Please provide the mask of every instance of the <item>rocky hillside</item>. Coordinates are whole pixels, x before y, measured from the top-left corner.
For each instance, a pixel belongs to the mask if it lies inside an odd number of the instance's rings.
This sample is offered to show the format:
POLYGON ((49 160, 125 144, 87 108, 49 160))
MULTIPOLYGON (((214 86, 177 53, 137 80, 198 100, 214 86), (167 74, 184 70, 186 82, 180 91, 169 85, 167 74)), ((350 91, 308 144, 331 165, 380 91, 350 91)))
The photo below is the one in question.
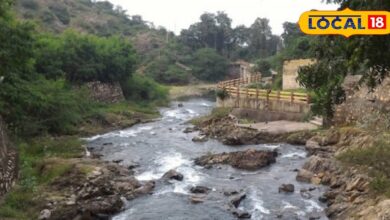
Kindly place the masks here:
POLYGON ((106 1, 80 0, 18 0, 15 6, 16 13, 19 18, 23 20, 34 21, 42 31, 60 33, 70 28, 79 32, 92 34, 100 36, 106 36, 119 35, 127 37, 132 41, 133 45, 137 51, 142 63, 146 62, 159 54, 159 50, 166 48, 166 37, 169 35, 172 40, 174 34, 169 32, 163 28, 156 28, 149 22, 143 20, 141 16, 135 15, 129 16, 125 10, 106 1))

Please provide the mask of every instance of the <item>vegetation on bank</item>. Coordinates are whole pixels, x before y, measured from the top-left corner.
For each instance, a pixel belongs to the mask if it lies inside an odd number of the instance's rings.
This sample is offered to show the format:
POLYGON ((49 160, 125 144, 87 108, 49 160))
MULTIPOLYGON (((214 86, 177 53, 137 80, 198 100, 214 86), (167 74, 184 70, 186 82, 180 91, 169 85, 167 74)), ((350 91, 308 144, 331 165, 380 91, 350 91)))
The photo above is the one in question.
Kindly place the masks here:
POLYGON ((356 166, 360 167, 366 171, 372 178, 370 185, 371 189, 372 189, 380 195, 384 195, 390 198, 390 160, 389 162, 390 154, 390 150, 389 133, 382 133, 380 136, 375 138, 377 140, 370 146, 365 146, 355 147, 345 152, 338 156, 338 159, 348 165, 356 166))
POLYGON ((48 136, 46 137, 39 137, 27 140, 21 140, 17 142, 20 160, 20 177, 17 184, 12 191, 7 194, 0 208, 0 215, 1 219, 15 219, 22 220, 37 219, 40 211, 45 205, 41 197, 45 191, 55 179, 63 175, 72 168, 71 163, 65 159, 81 157, 86 150, 82 147, 82 141, 76 136, 60 137, 56 138, 48 136))

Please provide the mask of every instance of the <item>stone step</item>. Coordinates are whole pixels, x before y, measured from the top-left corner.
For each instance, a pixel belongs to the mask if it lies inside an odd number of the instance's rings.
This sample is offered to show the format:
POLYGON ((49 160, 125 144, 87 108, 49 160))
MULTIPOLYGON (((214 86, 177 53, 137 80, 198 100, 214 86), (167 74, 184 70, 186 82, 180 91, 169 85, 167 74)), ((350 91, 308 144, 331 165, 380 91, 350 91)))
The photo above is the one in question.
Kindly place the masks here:
POLYGON ((323 118, 321 117, 317 117, 317 116, 313 118, 310 122, 310 123, 318 126, 322 126, 323 124, 323 118))

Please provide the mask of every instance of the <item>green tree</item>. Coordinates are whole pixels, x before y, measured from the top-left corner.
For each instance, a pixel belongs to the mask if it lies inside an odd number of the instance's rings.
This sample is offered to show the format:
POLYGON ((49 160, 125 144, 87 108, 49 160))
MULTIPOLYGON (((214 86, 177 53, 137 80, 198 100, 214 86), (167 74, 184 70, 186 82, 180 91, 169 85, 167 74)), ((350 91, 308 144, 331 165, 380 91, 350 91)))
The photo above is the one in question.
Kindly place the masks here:
POLYGON ((269 61, 262 59, 261 59, 257 61, 255 66, 255 70, 261 73, 263 77, 264 76, 270 76, 271 74, 271 65, 269 61))
POLYGON ((217 81, 222 79, 227 75, 228 60, 222 56, 217 53, 214 49, 208 48, 203 48, 195 52, 193 59, 193 71, 195 76, 199 79, 207 81, 217 81))
MULTIPOLYGON (((341 36, 329 36, 317 37, 312 47, 317 63, 311 66, 303 68, 299 71, 299 80, 302 85, 316 93, 316 97, 314 109, 317 113, 325 116, 329 120, 333 115, 334 105, 343 101, 343 93, 341 85, 347 74, 361 74, 363 77, 361 83, 365 83, 371 87, 373 87, 381 83, 385 77, 387 77, 390 69, 390 65, 388 61, 390 58, 390 35, 383 36, 353 36, 347 39, 341 36)), ((340 10, 348 7, 354 10, 390 10, 390 2, 378 0, 363 2, 356 0, 333 0, 328 2, 340 3, 340 10)))

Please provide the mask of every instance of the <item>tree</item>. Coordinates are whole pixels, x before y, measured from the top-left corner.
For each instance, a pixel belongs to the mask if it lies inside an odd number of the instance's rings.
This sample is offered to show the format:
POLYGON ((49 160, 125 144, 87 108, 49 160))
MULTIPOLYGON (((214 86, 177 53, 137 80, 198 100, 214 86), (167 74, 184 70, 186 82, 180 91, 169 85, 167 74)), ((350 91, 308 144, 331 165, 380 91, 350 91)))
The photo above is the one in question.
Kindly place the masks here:
POLYGON ((261 59, 256 62, 255 70, 261 73, 263 77, 264 76, 270 76, 271 74, 271 66, 270 62, 266 61, 268 60, 261 59))
POLYGON ((217 53, 214 49, 208 48, 198 49, 194 55, 193 60, 193 67, 194 75, 199 79, 207 81, 212 81, 214 82, 222 79, 227 75, 228 60, 222 56, 217 53))
MULTIPOLYGON (((333 116, 334 105, 343 101, 343 93, 341 85, 347 74, 362 74, 362 79, 361 83, 366 83, 368 86, 373 87, 381 83, 386 76, 387 78, 390 68, 390 64, 388 61, 390 58, 390 35, 383 36, 353 36, 347 39, 341 36, 324 36, 315 38, 315 43, 312 49, 317 60, 317 63, 311 66, 303 68, 299 71, 299 80, 302 85, 316 93, 315 108, 313 110, 329 119, 333 116)), ((332 2, 341 4, 340 10, 348 7, 354 10, 390 10, 390 2, 378 0, 363 2, 356 0, 330 0, 327 2, 332 2)))
POLYGON ((38 44, 37 59, 37 70, 50 79, 57 79, 63 76, 69 81, 73 83, 80 83, 92 81, 113 82, 126 80, 134 72, 136 60, 135 53, 130 43, 126 40, 120 37, 115 37, 101 38, 91 35, 82 35, 72 31, 68 31, 59 37, 48 36, 41 39, 38 44))

